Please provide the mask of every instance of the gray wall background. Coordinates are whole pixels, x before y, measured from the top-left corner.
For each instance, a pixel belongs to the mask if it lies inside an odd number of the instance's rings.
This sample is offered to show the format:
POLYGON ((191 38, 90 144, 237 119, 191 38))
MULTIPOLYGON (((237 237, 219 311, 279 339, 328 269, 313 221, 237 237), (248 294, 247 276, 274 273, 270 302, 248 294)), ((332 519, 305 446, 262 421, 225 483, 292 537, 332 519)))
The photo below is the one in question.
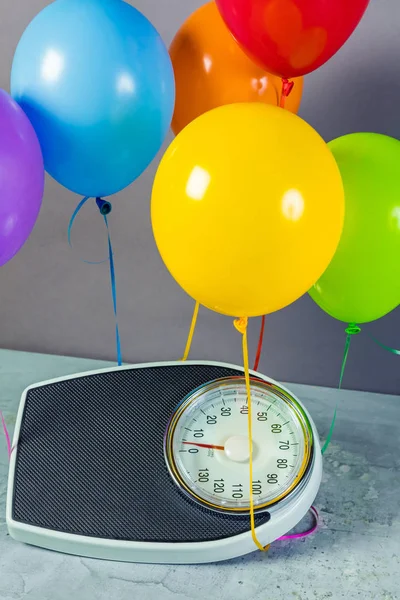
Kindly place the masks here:
MULTIPOLYGON (((79 199, 48 178, 43 206, 36 228, 22 251, 0 271, 0 346, 4 348, 109 359, 115 357, 114 326, 107 265, 88 265, 79 261, 78 255, 93 261, 106 255, 107 249, 102 220, 94 206, 86 206, 76 224, 73 234, 74 251, 67 245, 67 227, 70 216, 79 199)), ((361 24, 347 44, 327 65, 307 77, 300 115, 316 128, 327 141, 344 134, 356 131, 374 131, 400 138, 400 0, 373 0, 361 24)), ((129 188, 112 199, 114 208, 110 222, 116 258, 119 315, 124 358, 126 362, 176 359, 182 355, 194 303, 178 287, 164 268, 153 241, 149 215, 149 199, 157 160, 143 176, 129 188)), ((337 387, 345 336, 343 324, 327 317, 306 295, 293 305, 267 318, 264 351, 260 370, 279 380, 337 387)), ((400 393, 400 358, 382 350, 364 334, 353 338, 344 383, 346 388, 400 393)), ((193 358, 241 362, 241 343, 230 319, 202 309, 191 354, 193 358)), ((14 50, 23 31, 29 22, 48 2, 44 0, 0 0, 0 87, 9 90, 9 76, 14 50)), ((133 0, 133 4, 152 21, 168 45, 181 23, 204 1, 200 0, 133 0)), ((400 347, 400 308, 388 316, 364 328, 386 344, 400 347)), ((254 355, 259 325, 258 320, 252 320, 250 334, 251 361, 254 355)))

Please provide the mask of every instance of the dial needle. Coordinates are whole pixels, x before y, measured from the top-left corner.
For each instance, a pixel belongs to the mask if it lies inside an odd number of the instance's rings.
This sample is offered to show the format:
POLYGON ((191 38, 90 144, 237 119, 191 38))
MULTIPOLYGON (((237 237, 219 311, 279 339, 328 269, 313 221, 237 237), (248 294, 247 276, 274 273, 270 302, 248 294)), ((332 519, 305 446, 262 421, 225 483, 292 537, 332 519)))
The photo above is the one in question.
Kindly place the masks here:
POLYGON ((182 442, 183 444, 192 445, 204 448, 215 449, 220 450, 224 450, 224 446, 220 446, 216 445, 208 444, 194 442, 190 442, 184 441, 186 442, 182 442))

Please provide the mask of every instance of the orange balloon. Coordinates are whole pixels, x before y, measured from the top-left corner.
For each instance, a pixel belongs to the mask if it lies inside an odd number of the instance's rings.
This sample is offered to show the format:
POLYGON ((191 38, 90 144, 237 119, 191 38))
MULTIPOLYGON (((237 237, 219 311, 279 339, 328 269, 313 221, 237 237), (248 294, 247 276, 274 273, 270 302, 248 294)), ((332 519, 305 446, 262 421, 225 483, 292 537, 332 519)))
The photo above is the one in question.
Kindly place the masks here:
MULTIPOLYGON (((176 85, 176 99, 175 110, 172 122, 172 130, 176 135, 188 124, 203 113, 222 105, 245 102, 260 102, 277 106, 280 102, 282 89, 282 80, 259 67, 247 56, 236 42, 224 23, 214 2, 210 2, 193 13, 180 28, 170 47, 170 54, 174 69, 176 85)), ((297 114, 301 99, 303 86, 303 77, 293 79, 294 87, 285 101, 285 108, 297 114)))

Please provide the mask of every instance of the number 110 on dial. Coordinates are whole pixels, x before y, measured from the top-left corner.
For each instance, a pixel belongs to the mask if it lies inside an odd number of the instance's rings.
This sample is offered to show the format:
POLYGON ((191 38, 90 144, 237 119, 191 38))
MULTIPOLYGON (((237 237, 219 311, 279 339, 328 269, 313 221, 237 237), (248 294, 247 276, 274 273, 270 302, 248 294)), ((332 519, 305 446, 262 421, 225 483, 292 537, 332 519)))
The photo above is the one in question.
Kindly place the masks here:
POLYGON ((214 381, 203 386, 183 400, 174 413, 167 428, 165 443, 165 453, 167 465, 172 476, 183 492, 202 504, 216 510, 236 512, 248 512, 252 493, 255 510, 265 509, 285 497, 297 487, 306 471, 311 457, 312 441, 312 430, 304 411, 290 394, 276 385, 256 379, 251 379, 253 470, 253 478, 250 490, 249 471, 250 446, 248 435, 248 417, 249 409, 244 378, 227 378, 214 381))

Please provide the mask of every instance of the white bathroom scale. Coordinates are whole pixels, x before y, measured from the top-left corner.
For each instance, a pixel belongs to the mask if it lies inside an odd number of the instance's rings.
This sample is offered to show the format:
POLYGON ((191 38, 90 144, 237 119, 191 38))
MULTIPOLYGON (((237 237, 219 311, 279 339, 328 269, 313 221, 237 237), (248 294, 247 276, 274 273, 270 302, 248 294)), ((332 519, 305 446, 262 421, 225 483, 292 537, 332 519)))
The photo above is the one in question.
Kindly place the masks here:
POLYGON ((267 545, 289 531, 304 517, 314 501, 321 482, 322 462, 318 435, 312 419, 302 404, 289 390, 260 373, 251 372, 251 401, 253 432, 253 475, 251 485, 249 479, 248 401, 242 367, 217 362, 189 361, 136 365, 88 372, 31 385, 22 395, 15 430, 10 466, 7 505, 7 523, 10 535, 16 540, 51 550, 88 557, 131 562, 188 564, 221 561, 249 553, 256 549, 251 535, 249 513, 250 493, 254 500, 256 535, 261 544, 267 545))

